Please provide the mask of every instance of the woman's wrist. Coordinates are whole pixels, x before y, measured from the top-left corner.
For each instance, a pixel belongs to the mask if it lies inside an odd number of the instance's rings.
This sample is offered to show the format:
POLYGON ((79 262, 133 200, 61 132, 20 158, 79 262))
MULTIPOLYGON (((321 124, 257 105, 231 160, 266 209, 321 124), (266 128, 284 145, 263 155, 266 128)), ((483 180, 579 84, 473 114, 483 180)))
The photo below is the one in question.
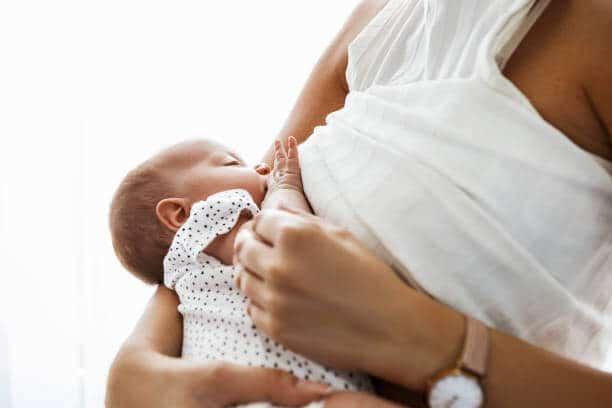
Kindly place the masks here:
POLYGON ((389 316, 387 327, 387 341, 372 344, 372 349, 376 351, 374 356, 370 359, 366 371, 383 379, 419 392, 425 391, 428 380, 436 373, 455 364, 462 350, 465 330, 465 316, 448 307, 406 286, 389 303, 389 316))

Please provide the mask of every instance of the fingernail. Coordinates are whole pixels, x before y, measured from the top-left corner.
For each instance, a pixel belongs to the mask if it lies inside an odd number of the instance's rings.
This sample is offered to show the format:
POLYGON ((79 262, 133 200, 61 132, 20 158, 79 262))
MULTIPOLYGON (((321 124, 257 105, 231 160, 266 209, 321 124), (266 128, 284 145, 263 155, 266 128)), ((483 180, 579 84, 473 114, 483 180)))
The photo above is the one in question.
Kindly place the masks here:
POLYGON ((333 388, 326 384, 319 383, 307 381, 302 380, 297 383, 297 387, 304 391, 316 393, 323 395, 329 394, 333 392, 333 388))

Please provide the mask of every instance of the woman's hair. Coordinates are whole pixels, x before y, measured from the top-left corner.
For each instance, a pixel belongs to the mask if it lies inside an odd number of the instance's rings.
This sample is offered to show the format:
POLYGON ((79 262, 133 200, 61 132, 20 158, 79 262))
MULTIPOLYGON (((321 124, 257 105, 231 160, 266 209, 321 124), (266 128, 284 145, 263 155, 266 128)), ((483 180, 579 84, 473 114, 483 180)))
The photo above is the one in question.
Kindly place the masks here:
POLYGON ((113 248, 122 265, 138 278, 149 284, 158 284, 163 283, 163 259, 167 253, 174 234, 159 222, 156 213, 156 206, 159 201, 171 194, 173 185, 160 167, 151 161, 147 161, 128 173, 118 187, 111 202, 109 219, 113 248))

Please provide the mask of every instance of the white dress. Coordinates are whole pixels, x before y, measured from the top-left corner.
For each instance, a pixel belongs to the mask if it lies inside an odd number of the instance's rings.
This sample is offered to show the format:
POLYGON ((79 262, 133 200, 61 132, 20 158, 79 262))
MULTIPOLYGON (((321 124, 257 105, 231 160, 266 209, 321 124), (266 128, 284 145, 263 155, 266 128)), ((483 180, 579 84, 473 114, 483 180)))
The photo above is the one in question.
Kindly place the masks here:
POLYGON ((542 11, 546 1, 532 9, 535 0, 390 0, 349 46, 347 78, 350 89, 344 108, 329 115, 325 126, 320 126, 299 149, 305 193, 317 214, 350 230, 412 285, 460 311, 531 343, 600 368, 612 339, 610 317, 612 286, 612 177, 600 163, 544 120, 523 94, 499 71, 528 27, 542 11))

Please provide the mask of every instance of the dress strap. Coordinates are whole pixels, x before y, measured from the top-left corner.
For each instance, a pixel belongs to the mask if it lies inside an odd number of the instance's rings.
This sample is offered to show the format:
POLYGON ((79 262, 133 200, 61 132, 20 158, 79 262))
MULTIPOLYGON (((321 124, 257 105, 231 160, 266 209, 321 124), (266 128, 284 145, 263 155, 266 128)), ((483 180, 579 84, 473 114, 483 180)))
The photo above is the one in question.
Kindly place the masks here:
POLYGON ((553 0, 536 0, 521 24, 512 35, 512 36, 501 48, 496 57, 500 70, 503 70, 506 64, 515 51, 538 19, 543 13, 551 2, 553 0))

